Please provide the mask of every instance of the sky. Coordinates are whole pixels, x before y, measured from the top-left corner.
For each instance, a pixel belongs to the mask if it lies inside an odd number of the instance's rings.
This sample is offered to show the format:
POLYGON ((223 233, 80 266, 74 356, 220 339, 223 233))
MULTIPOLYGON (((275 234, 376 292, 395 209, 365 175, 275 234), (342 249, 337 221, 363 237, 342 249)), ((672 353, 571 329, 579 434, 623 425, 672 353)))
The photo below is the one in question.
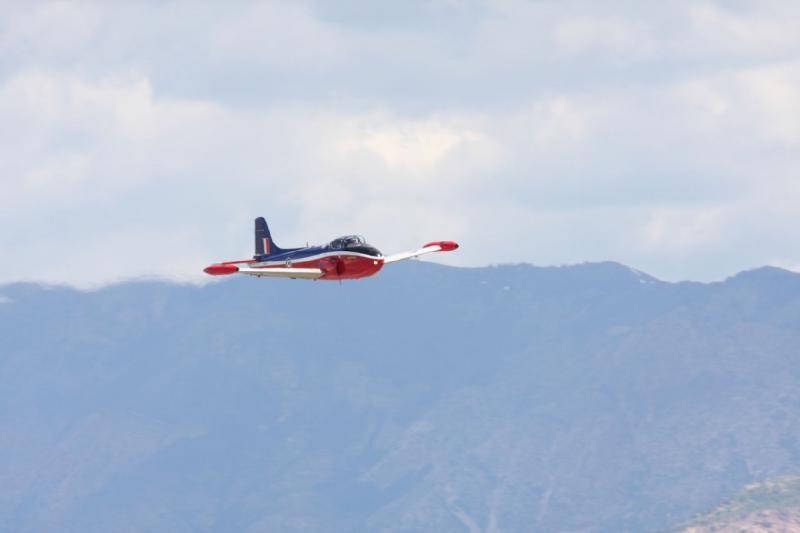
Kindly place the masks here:
POLYGON ((253 255, 253 218, 265 215, 278 245, 285 247, 327 242, 339 234, 360 233, 386 254, 415 248, 430 240, 456 239, 463 246, 456 252, 428 257, 450 265, 471 266, 526 262, 542 266, 613 260, 668 280, 719 281, 737 272, 767 264, 800 271, 800 2, 766 0, 639 2, 473 0, 210 2, 0 2, 0 249, 3 259, 0 282, 35 281, 90 286, 145 276, 201 282, 206 264, 253 255))

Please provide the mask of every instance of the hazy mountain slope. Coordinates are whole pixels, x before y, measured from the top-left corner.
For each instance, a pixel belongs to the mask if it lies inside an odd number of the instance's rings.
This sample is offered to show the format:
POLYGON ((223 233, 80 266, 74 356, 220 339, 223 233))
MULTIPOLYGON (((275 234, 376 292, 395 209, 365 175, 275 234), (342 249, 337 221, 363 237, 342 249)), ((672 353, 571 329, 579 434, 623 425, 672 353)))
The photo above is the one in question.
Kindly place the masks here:
POLYGON ((743 531, 750 533, 771 532, 788 532, 800 530, 800 476, 784 476, 747 485, 736 493, 732 498, 709 513, 693 519, 689 525, 680 529, 681 533, 739 533, 743 531))
POLYGON ((200 288, 154 283, 129 283, 89 293, 14 284, 0 289, 0 434, 0 530, 5 531, 575 531, 646 531, 666 528, 714 506, 740 486, 755 479, 800 471, 800 276, 772 268, 745 273, 720 284, 666 284, 611 262, 563 268, 505 267, 464 270, 417 262, 388 269, 375 279, 346 283, 237 279, 200 288))

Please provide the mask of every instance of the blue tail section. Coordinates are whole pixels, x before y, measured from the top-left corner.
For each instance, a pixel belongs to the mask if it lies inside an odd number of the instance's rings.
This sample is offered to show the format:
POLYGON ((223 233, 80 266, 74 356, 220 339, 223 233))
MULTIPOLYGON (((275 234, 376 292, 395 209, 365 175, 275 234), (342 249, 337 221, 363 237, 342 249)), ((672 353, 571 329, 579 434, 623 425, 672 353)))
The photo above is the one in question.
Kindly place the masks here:
POLYGON ((255 218, 255 256, 266 256, 278 254, 284 251, 276 245, 272 239, 266 220, 262 217, 255 218))

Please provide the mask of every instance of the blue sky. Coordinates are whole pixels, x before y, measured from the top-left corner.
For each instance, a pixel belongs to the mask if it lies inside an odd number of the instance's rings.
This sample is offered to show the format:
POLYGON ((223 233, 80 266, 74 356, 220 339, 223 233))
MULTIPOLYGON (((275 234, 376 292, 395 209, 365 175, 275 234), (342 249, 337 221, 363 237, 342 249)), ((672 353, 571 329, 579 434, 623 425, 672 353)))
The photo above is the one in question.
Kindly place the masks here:
POLYGON ((437 239, 455 239, 464 244, 459 252, 434 259, 463 267, 515 262, 552 265, 614 259, 667 280, 714 280, 766 263, 800 271, 800 3, 789 1, 608 2, 431 0, 402 2, 74 3, 0 2, 0 185, 0 245, 4 259, 0 282, 31 280, 89 285, 144 275, 199 281, 206 263, 251 255, 253 217, 266 216, 281 246, 324 242, 341 233, 362 233, 387 254, 437 239))

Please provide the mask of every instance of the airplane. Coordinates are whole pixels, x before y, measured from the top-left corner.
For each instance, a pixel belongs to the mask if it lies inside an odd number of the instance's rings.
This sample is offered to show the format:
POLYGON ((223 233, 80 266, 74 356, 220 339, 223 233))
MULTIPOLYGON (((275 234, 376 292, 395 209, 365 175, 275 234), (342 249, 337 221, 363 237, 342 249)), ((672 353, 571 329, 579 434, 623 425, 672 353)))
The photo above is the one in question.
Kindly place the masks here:
POLYGON ((417 250, 385 256, 376 248, 367 243, 363 237, 358 235, 350 235, 337 238, 325 245, 286 249, 279 248, 272 238, 268 225, 263 217, 257 217, 255 221, 255 254, 252 259, 229 261, 213 264, 204 269, 205 273, 215 276, 235 274, 296 279, 331 280, 358 279, 374 275, 386 264, 416 257, 433 252, 452 251, 460 247, 455 241, 441 241, 429 242, 417 250))

